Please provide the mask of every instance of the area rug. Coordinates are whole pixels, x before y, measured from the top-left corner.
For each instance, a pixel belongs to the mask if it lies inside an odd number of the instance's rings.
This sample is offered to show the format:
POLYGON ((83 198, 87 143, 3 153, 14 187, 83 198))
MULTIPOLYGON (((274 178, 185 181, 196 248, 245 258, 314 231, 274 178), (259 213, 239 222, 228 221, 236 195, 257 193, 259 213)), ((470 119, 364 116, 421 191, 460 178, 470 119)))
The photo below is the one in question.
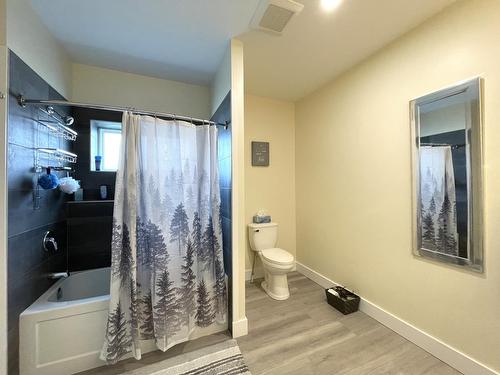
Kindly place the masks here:
POLYGON ((236 341, 231 339, 223 342, 176 356, 172 358, 130 371, 123 373, 126 375, 238 375, 236 374, 252 375, 244 361, 243 357, 236 341))

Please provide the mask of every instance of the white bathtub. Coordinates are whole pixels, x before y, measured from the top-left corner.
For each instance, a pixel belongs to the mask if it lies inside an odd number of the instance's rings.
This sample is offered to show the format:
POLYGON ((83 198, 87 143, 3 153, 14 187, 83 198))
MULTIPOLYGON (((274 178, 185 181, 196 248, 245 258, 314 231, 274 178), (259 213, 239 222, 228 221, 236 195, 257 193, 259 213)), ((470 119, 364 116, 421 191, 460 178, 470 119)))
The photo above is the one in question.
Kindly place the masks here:
POLYGON ((98 357, 103 342, 109 303, 109 291, 110 271, 109 267, 74 273, 67 278, 58 281, 37 300, 20 315, 20 375, 27 375, 62 375, 71 374, 100 366, 104 364, 98 357))
MULTIPOLYGON (((107 319, 109 300, 110 268, 105 268, 72 273, 69 277, 58 281, 37 300, 20 315, 20 375, 68 375, 105 365, 98 357, 104 341, 104 335, 107 319)), ((227 323, 200 329, 191 335, 191 339, 210 334, 227 330, 227 323)), ((153 340, 140 342, 143 354, 157 349, 153 340)))

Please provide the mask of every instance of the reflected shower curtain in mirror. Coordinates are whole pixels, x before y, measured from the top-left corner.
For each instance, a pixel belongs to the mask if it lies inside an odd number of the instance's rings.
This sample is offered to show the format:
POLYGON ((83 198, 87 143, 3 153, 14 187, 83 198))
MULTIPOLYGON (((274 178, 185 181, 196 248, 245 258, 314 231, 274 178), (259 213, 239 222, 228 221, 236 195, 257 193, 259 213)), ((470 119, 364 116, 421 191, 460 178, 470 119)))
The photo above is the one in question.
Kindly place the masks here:
POLYGON ((429 250, 451 255, 458 256, 458 239, 457 224, 455 180, 451 147, 449 146, 420 146, 420 155, 421 223, 421 237, 422 247, 429 250))
POLYGON ((166 121, 152 117, 135 115, 127 112, 123 116, 121 157, 116 182, 112 240, 112 266, 110 290, 110 305, 104 344, 100 358, 109 363, 114 363, 130 352, 138 360, 141 356, 141 347, 154 342, 157 348, 164 351, 175 344, 186 341, 192 337, 213 332, 218 326, 227 324, 227 306, 226 281, 223 263, 220 215, 220 200, 217 159, 217 130, 215 126, 198 126, 180 121, 166 121))

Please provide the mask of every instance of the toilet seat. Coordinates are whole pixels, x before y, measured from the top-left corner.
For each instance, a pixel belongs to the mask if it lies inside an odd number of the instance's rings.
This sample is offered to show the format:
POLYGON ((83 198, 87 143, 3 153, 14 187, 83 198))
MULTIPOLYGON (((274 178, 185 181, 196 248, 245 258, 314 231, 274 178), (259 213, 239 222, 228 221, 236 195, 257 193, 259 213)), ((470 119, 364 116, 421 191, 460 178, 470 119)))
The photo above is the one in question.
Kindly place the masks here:
POLYGON ((288 265, 294 263, 294 257, 290 253, 285 250, 278 248, 271 248, 260 251, 262 256, 267 262, 278 265, 288 265))

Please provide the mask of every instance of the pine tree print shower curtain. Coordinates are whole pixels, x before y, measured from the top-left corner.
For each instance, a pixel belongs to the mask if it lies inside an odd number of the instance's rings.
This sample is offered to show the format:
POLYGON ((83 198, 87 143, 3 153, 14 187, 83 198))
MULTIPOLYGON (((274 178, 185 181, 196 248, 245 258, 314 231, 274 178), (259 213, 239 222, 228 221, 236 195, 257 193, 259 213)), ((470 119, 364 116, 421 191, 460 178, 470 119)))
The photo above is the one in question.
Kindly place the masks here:
POLYGON ((451 148, 450 146, 422 146, 420 149, 421 221, 422 225, 421 232, 421 241, 423 248, 449 255, 458 256, 458 238, 457 223, 455 178, 451 148))
POLYGON ((198 126, 180 121, 167 121, 148 116, 141 116, 126 112, 123 116, 121 153, 116 182, 112 240, 112 266, 110 289, 110 305, 104 345, 100 357, 108 363, 114 363, 130 352, 138 360, 141 356, 141 347, 154 341, 157 348, 164 351, 176 344, 227 324, 227 292, 222 253, 222 240, 220 218, 220 200, 217 158, 217 129, 213 126, 198 126))

